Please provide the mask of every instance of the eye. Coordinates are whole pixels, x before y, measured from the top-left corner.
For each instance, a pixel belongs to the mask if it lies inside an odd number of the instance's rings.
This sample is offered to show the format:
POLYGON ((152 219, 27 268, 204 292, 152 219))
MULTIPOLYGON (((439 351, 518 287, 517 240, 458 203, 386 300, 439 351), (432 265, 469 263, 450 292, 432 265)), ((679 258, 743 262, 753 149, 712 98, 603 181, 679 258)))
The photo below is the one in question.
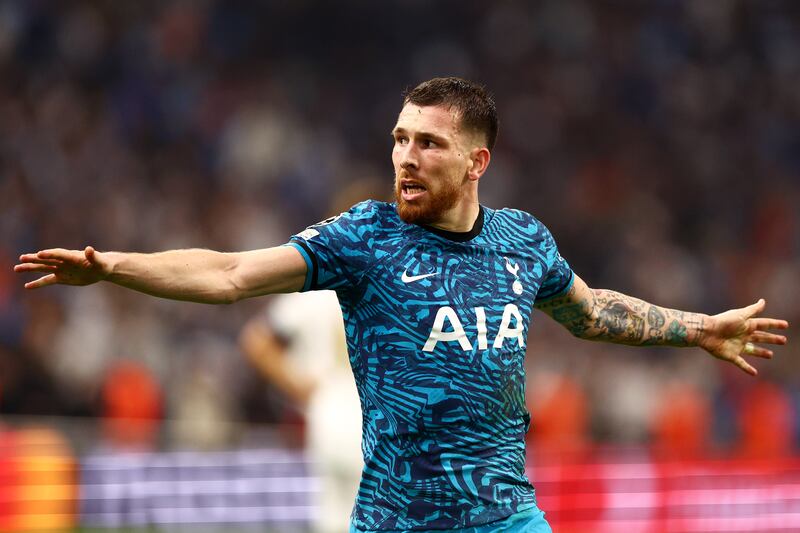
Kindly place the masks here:
POLYGON ((425 148, 435 148, 437 145, 435 141, 428 139, 424 139, 426 140, 421 141, 421 145, 425 148))
POLYGON ((395 143, 399 145, 405 145, 409 142, 407 137, 399 135, 395 137, 395 143))

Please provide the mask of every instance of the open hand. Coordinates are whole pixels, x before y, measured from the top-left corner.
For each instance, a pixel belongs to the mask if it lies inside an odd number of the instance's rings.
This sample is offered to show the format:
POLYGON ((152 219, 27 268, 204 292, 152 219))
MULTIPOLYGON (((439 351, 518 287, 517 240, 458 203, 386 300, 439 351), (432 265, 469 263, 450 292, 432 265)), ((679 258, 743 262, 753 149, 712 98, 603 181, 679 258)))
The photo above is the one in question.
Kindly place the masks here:
POLYGON ((50 249, 19 256, 20 263, 14 266, 14 272, 36 272, 46 274, 41 277, 24 285, 26 289, 33 289, 55 284, 62 284, 82 286, 98 282, 106 278, 110 270, 109 265, 101 258, 102 254, 94 250, 90 245, 83 250, 50 249))
POLYGON ((785 345, 788 339, 784 336, 768 332, 767 330, 782 329, 788 329, 788 321, 769 318, 762 318, 757 316, 764 310, 766 303, 763 298, 746 308, 730 310, 711 317, 709 323, 700 342, 700 346, 717 358, 731 362, 752 376, 757 375, 757 370, 744 359, 744 355, 770 359, 773 355, 773 351, 755 344, 785 345))

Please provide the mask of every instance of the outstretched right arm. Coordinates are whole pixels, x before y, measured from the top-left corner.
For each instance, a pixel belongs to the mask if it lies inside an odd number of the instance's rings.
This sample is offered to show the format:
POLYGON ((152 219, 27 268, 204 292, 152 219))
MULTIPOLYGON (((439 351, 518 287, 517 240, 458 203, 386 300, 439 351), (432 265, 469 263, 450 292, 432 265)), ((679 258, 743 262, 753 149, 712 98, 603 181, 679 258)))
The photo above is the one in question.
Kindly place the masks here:
POLYGON ((13 268, 17 272, 34 272, 43 274, 40 278, 25 284, 25 288, 33 289, 54 284, 87 285, 103 280, 155 296, 164 298, 214 304, 230 303, 246 298, 267 294, 299 291, 303 286, 307 270, 305 260, 295 248, 288 246, 243 252, 225 253, 202 249, 175 250, 150 254, 107 252, 99 252, 90 247, 83 250, 50 249, 20 256, 20 263, 13 268))

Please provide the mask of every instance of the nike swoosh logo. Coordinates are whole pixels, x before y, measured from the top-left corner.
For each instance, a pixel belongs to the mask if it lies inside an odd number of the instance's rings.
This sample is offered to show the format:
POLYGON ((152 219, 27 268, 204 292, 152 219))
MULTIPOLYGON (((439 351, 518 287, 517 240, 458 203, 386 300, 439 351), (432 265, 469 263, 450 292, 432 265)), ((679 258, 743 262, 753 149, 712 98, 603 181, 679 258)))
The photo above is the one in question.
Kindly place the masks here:
POLYGON ((436 272, 418 275, 413 276, 409 276, 405 270, 402 274, 401 279, 404 283, 409 283, 423 279, 432 276, 436 274, 436 272))

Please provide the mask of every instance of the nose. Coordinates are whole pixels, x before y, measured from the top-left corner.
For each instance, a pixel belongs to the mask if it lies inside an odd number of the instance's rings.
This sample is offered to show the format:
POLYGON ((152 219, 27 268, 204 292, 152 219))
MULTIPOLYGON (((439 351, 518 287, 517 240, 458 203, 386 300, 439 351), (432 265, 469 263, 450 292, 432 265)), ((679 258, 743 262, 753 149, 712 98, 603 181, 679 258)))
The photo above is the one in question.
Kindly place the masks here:
POLYGON ((416 151, 413 146, 413 143, 409 143, 401 148, 400 149, 399 159, 400 167, 406 170, 411 169, 418 169, 419 167, 418 159, 416 151))

